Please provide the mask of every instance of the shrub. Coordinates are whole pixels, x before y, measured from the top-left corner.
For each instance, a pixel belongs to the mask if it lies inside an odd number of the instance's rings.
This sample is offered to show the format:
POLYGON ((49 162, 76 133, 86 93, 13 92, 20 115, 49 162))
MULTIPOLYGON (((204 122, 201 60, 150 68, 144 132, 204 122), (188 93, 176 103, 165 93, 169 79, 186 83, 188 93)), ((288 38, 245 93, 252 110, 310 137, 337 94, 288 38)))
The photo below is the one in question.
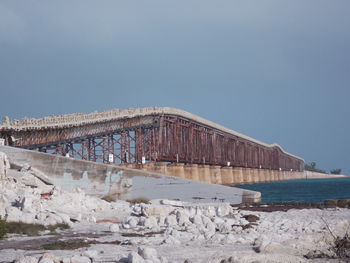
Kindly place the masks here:
POLYGON ((339 167, 338 169, 334 169, 330 171, 330 173, 336 175, 340 175, 341 174, 341 170, 339 167))
POLYGON ((130 199, 125 201, 135 204, 138 203, 142 203, 149 204, 150 202, 151 201, 147 198, 143 197, 137 197, 139 198, 130 199))
POLYGON ((0 240, 4 238, 6 235, 8 231, 8 230, 6 219, 6 215, 4 219, 0 216, 0 240))

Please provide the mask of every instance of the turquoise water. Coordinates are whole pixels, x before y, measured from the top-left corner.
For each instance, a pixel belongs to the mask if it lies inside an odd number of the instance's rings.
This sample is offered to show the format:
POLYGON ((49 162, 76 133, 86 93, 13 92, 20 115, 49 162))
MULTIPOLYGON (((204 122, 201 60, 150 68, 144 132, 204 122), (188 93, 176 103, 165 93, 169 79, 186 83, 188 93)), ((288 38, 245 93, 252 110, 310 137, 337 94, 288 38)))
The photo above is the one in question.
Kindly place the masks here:
POLYGON ((253 184, 234 186, 240 188, 262 192, 262 202, 298 202, 321 203, 325 200, 336 199, 350 199, 350 177, 345 178, 329 179, 311 179, 307 180, 303 179, 299 180, 281 181, 267 183, 253 184))

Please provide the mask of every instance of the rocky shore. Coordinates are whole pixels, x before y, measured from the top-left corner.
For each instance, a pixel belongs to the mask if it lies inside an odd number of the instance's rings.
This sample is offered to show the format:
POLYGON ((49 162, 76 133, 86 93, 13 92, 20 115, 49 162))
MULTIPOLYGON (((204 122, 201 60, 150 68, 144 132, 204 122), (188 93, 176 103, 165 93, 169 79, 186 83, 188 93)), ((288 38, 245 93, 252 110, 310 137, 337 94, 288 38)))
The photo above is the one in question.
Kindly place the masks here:
POLYGON ((29 169, 14 170, 5 165, 3 169, 6 173, 0 181, 0 214, 3 218, 7 215, 6 224, 17 224, 23 228, 41 225, 46 227, 33 236, 17 233, 8 233, 0 243, 0 262, 35 263, 82 263, 105 262, 162 262, 186 263, 193 262, 337 262, 350 258, 348 239, 350 224, 350 210, 347 203, 340 208, 336 203, 321 207, 288 207, 288 209, 272 209, 273 205, 260 205, 232 206, 228 203, 195 203, 164 199, 152 200, 107 201, 87 195, 78 187, 70 191, 64 191, 31 173, 29 169))

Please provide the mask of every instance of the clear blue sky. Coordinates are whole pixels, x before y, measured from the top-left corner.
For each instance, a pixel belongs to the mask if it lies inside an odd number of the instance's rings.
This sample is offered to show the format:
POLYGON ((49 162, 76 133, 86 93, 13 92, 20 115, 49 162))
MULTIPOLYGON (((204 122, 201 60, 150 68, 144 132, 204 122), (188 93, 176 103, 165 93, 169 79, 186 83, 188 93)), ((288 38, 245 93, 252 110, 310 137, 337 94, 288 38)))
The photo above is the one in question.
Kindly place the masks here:
POLYGON ((85 0, 35 1, 0 0, 0 115, 13 118, 32 117, 75 112, 90 112, 104 109, 155 106, 167 106, 183 109, 268 143, 278 143, 289 152, 303 157, 307 162, 316 161, 320 169, 342 168, 345 173, 350 174, 350 106, 350 0, 241 1, 227 0, 212 1, 200 0, 94 1, 85 0))

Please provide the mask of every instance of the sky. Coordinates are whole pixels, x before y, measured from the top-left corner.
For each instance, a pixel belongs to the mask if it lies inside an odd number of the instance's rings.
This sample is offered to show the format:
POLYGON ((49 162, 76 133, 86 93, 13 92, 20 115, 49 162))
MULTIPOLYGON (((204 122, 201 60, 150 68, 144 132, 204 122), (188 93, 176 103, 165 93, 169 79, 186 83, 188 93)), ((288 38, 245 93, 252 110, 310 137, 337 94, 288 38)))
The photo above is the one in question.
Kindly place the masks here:
POLYGON ((248 1, 222 0, 215 1, 203 0, 167 0, 129 1, 109 0, 100 1, 80 0, 41 1, 27 0, 0 0, 0 115, 18 119, 24 117, 40 117, 56 114, 99 111, 114 108, 126 108, 156 106, 166 106, 185 110, 267 143, 278 143, 287 151, 303 158, 307 162, 316 162, 318 168, 327 170, 341 168, 344 174, 350 175, 350 106, 350 0, 327 1, 323 0, 270 0, 248 1))

